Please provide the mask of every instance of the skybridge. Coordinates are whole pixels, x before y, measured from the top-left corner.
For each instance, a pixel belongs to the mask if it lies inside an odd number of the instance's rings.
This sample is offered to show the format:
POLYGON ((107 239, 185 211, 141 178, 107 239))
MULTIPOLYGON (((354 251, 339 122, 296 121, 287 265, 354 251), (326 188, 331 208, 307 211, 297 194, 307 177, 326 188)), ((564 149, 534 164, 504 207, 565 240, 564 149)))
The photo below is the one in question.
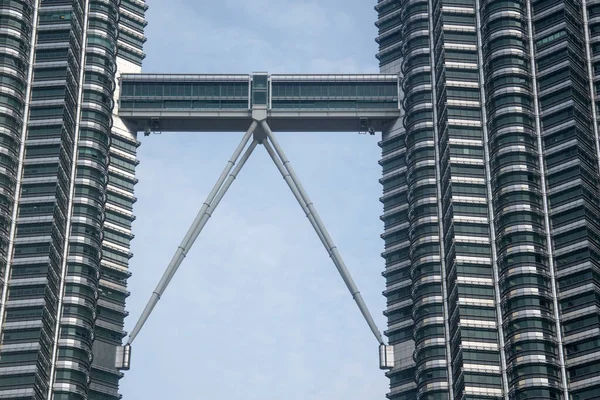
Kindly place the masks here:
POLYGON ((344 132, 375 133, 393 125, 401 116, 400 82, 397 75, 374 74, 370 75, 270 75, 262 72, 249 75, 185 75, 129 74, 122 75, 119 82, 119 94, 118 115, 130 128, 146 134, 168 132, 245 132, 241 140, 183 239, 132 331, 126 345, 117 349, 116 366, 120 369, 129 369, 132 343, 142 328, 179 267, 218 205, 257 146, 262 145, 269 155, 304 212, 338 271, 379 345, 380 369, 391 369, 394 365, 393 346, 386 345, 343 259, 273 132, 344 132))
POLYGON ((398 76, 389 74, 353 75, 270 75, 266 73, 256 73, 249 75, 188 75, 126 74, 121 76, 120 87, 119 116, 132 124, 132 128, 142 132, 245 132, 253 119, 252 109, 266 110, 266 118, 272 130, 282 132, 373 132, 381 130, 400 116, 400 90, 398 76))

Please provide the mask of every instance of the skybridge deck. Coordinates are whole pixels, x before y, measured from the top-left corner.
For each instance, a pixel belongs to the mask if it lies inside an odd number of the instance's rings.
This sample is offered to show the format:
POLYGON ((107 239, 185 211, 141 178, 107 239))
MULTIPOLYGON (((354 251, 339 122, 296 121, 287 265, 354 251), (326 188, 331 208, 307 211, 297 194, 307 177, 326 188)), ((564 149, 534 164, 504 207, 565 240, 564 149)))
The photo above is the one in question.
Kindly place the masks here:
POLYGON ((350 75, 272 75, 265 73, 256 73, 249 75, 207 75, 123 74, 120 79, 119 116, 139 131, 184 132, 224 132, 245 131, 253 120, 253 110, 266 110, 266 118, 273 131, 304 132, 308 131, 327 132, 381 131, 384 126, 400 117, 400 90, 398 76, 390 74, 350 75))

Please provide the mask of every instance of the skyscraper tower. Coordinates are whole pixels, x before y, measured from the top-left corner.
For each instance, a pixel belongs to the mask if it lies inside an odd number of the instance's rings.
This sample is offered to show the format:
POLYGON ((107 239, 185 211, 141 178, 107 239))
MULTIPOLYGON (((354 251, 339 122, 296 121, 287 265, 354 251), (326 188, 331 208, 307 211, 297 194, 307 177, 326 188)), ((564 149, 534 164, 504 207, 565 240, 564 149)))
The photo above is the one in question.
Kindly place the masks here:
POLYGON ((142 64, 146 5, 143 0, 11 0, 0 2, 0 350, 0 398, 10 399, 99 400, 119 399, 118 384, 122 374, 115 369, 115 348, 122 342, 127 279, 131 229, 137 143, 136 136, 116 115, 116 76, 122 72, 139 72, 142 64))
POLYGON ((396 366, 389 374, 391 385, 390 400, 528 399, 600 399, 600 214, 598 118, 595 101, 600 70, 600 4, 584 0, 384 0, 377 2, 379 58, 382 72, 396 72, 402 75, 404 118, 383 134, 382 148, 385 257, 386 261, 388 336, 396 351, 396 366))

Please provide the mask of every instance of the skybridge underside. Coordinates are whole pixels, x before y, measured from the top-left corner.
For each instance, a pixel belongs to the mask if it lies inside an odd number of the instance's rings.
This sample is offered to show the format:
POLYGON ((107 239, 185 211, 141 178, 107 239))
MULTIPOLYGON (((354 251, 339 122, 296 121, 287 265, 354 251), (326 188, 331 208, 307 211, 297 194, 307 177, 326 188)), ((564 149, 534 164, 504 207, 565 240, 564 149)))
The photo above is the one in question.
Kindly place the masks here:
POLYGON ((244 132, 256 117, 255 110, 262 109, 272 130, 282 132, 355 132, 380 131, 400 116, 400 103, 398 77, 393 75, 273 75, 257 73, 250 75, 174 75, 140 74, 122 75, 120 82, 119 116, 138 131, 152 132, 244 132))
MULTIPOLYGON (((237 113, 215 112, 196 112, 136 110, 119 112, 119 116, 132 124, 131 127, 139 132, 145 131, 166 132, 244 132, 253 121, 252 112, 237 113)), ((367 132, 370 127, 375 131, 382 131, 387 124, 398 117, 397 113, 389 113, 385 115, 378 113, 331 113, 324 116, 325 113, 302 113, 292 114, 273 112, 267 114, 268 123, 275 132, 367 132), (369 124, 360 125, 364 117, 369 124)))

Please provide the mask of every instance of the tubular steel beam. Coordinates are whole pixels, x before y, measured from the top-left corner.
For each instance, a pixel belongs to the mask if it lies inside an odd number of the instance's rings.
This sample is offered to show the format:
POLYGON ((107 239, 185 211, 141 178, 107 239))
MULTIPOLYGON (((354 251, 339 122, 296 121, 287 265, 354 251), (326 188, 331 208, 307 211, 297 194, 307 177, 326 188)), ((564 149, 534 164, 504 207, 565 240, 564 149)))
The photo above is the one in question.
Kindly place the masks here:
MULTIPOLYGON (((284 168, 287 173, 282 172, 282 174, 294 194, 298 193, 300 197, 298 200, 305 212, 317 234, 322 241, 325 247, 353 298, 379 344, 384 344, 383 338, 372 317, 361 295, 338 250, 332 240, 309 197, 298 178, 294 170, 282 149, 277 141, 266 120, 262 120, 261 125, 266 134, 268 139, 273 145, 275 152, 284 168)), ((279 169, 279 164, 274 154, 265 143, 267 150, 275 163, 279 169)))
POLYGON ((212 190, 209 194, 198 214, 175 253, 173 257, 147 304, 143 312, 131 333, 127 343, 131 344, 143 326, 174 275, 210 217, 209 209, 214 210, 225 194, 233 182, 235 178, 250 156, 252 152, 258 143, 253 141, 242 156, 238 165, 233 168, 242 151, 250 139, 257 126, 257 122, 253 122, 231 157, 212 190))

